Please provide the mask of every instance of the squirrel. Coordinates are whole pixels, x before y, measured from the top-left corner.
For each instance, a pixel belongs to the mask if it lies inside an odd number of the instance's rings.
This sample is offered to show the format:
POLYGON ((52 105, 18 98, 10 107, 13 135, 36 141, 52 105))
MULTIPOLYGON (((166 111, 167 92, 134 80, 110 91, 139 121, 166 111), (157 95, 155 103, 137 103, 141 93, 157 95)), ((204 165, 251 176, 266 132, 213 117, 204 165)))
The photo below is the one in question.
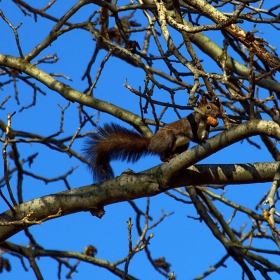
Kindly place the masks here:
POLYGON ((95 181, 102 181, 113 178, 114 174, 109 162, 112 160, 118 160, 131 162, 135 162, 145 155, 159 155, 161 159, 164 163, 187 149, 190 141, 197 143, 201 143, 208 139, 210 126, 214 127, 218 125, 219 108, 212 102, 207 102, 206 97, 203 96, 198 106, 194 108, 194 112, 179 120, 166 125, 155 133, 151 138, 146 137, 138 132, 127 129, 117 124, 112 123, 103 125, 105 127, 99 127, 97 133, 90 133, 87 137, 83 151, 85 156, 90 162, 89 166, 92 172, 95 181))

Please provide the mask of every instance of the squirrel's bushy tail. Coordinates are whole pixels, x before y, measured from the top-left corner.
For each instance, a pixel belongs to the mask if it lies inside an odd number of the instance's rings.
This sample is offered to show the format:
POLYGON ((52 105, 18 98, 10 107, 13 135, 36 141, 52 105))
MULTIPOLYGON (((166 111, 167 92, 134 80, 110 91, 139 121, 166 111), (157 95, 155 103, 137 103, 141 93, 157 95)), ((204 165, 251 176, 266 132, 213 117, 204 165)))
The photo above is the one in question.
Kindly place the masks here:
POLYGON ((141 157, 148 154, 155 154, 147 149, 150 142, 150 138, 145 137, 139 133, 122 127, 119 125, 112 123, 110 124, 105 124, 104 127, 99 127, 97 132, 90 133, 87 137, 83 151, 85 156, 90 162, 90 167, 95 181, 101 181, 113 178, 114 174, 109 162, 112 160, 125 160, 129 162, 135 162, 141 157))

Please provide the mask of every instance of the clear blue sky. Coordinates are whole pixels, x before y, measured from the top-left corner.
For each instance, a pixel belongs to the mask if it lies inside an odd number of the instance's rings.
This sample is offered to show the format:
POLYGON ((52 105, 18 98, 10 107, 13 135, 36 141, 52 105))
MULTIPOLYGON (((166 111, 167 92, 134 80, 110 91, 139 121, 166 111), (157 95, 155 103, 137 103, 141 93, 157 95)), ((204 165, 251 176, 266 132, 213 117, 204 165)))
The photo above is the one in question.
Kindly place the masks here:
MULTIPOLYGON (((154 235, 149 247, 153 258, 165 257, 172 265, 170 270, 175 272, 178 280, 194 278, 216 263, 226 253, 224 249, 212 236, 209 229, 203 224, 186 216, 198 217, 196 211, 191 204, 181 204, 164 194, 151 198, 151 214, 154 218, 154 222, 161 217, 162 209, 166 213, 175 212, 172 216, 168 217, 157 227, 151 231, 154 235)), ((39 244, 46 249, 68 250, 82 252, 85 246, 92 244, 98 249, 97 258, 114 262, 127 255, 128 250, 127 219, 136 217, 129 203, 125 202, 105 207, 106 215, 100 220, 91 216, 89 212, 75 214, 46 222, 39 226, 33 226, 30 230, 39 244)), ((17 112, 13 119, 12 128, 36 133, 47 136, 59 131, 60 109, 58 105, 65 106, 69 103, 53 91, 36 82, 46 92, 46 96, 38 93, 35 107, 19 112, 20 108, 32 102, 33 90, 18 82, 20 105, 15 102, 13 85, 5 86, 0 96, 0 102, 10 93, 12 97, 5 106, 6 110, 0 110, 0 118, 6 122, 7 113, 17 112)), ((48 48, 42 52, 36 60, 46 55, 57 54, 59 60, 55 65, 42 64, 38 67, 46 72, 63 73, 73 81, 60 80, 77 90, 83 91, 87 85, 81 78, 94 49, 95 43, 84 30, 77 30, 59 38, 48 48)), ((126 79, 133 88, 144 87, 145 76, 142 71, 126 64, 115 58, 111 58, 106 65, 94 93, 97 98, 110 102, 139 115, 139 98, 130 93, 123 85, 126 79)), ((65 174, 71 167, 79 166, 69 178, 71 188, 77 188, 92 183, 92 178, 85 165, 63 154, 59 154, 37 144, 20 144, 19 149, 21 158, 25 158, 36 152, 40 152, 31 168, 25 167, 29 171, 50 178, 65 174)), ((38 16, 38 23, 34 25, 34 18, 26 16, 10 1, 2 0, 0 8, 15 27, 22 22, 22 26, 18 29, 21 46, 25 55, 45 38, 54 24, 38 16)), ((205 163, 249 163, 273 160, 263 147, 261 151, 244 141, 215 154, 202 162, 205 163)), ((269 188, 271 184, 260 184, 243 186, 227 186, 225 196, 234 201, 248 207, 256 205, 269 188)), ((24 201, 65 190, 63 182, 46 184, 25 176, 23 190, 24 201)), ((156 272, 148 262, 144 252, 139 252, 131 261, 129 272, 138 279, 165 279, 156 272)), ((117 277, 109 273, 104 269, 81 263, 72 279, 117 279, 117 277)), ((0 17, 1 42, 0 53, 19 56, 12 31, 0 17)), ((24 272, 20 261, 4 253, 2 257, 8 257, 12 265, 12 272, 1 275, 3 279, 36 279, 27 262, 25 262, 30 272, 24 272)), ((60 137, 72 136, 79 126, 77 110, 77 104, 72 103, 65 113, 64 133, 60 137)), ((112 163, 116 175, 129 168, 140 171, 161 163, 157 157, 148 157, 133 165, 118 162, 112 163)), ((241 279, 241 269, 233 260, 227 260, 227 268, 220 268, 209 280, 223 279, 226 274, 228 280, 241 279)), ((56 262, 48 258, 42 258, 37 262, 45 279, 56 279, 58 266, 56 262)), ((60 17, 77 1, 58 1, 49 11, 53 16, 60 17)), ((71 22, 87 20, 88 15, 92 13, 93 7, 89 5, 72 18, 71 22)), ((28 240, 22 231, 8 240, 22 245, 27 245, 28 240)), ((238 230, 246 220, 248 231, 251 224, 248 218, 240 215, 233 222, 233 227, 238 230)), ((101 50, 90 74, 94 77, 106 52, 101 50)), ((185 105, 188 99, 186 91, 180 91, 175 98, 179 105, 185 105)), ((162 90, 155 89, 155 97, 159 100, 168 100, 168 94, 162 90)), ((169 109, 163 120, 168 123, 176 120, 175 114, 169 109)), ((111 116, 101 113, 100 124, 111 121, 120 122, 111 116)), ((226 221, 231 216, 231 210, 218 203, 226 221)), ((268 30, 263 30, 263 37, 276 46, 276 38, 270 38, 268 30)), ((139 199, 134 202, 144 211, 147 199, 139 199)), ((33 1, 27 2, 41 9, 47 1, 33 1)), ((218 32, 211 32, 211 38, 221 45, 222 39, 218 37, 218 32)), ((130 39, 141 42, 143 36, 136 32, 130 39)), ((81 151, 83 143, 78 140, 73 146, 77 151, 81 151)), ((212 71, 216 66, 212 61, 205 68, 212 71)), ((6 211, 7 207, 3 201, 0 204, 0 212, 6 211)), ((133 231, 133 241, 137 242, 138 236, 134 226, 133 231)), ((10 182, 15 192, 16 181, 14 177, 10 182)), ((61 273, 64 280, 68 271, 64 268, 61 273)), ((98 114, 94 109, 88 109, 89 114, 98 114)), ((245 31, 252 30, 253 26, 246 26, 245 31)), ((83 132, 93 129, 88 126, 83 129, 83 132)), ((260 144, 259 138, 254 136, 253 140, 260 144)), ((147 118, 152 118, 150 109, 147 118)), ((5 81, 0 76, 0 82, 5 81)), ((158 113, 163 109, 158 107, 158 113)), ((188 114, 181 111, 181 115, 188 114)), ((3 170, 1 161, 0 170, 3 170)), ((192 82, 186 78, 186 82, 192 82)))

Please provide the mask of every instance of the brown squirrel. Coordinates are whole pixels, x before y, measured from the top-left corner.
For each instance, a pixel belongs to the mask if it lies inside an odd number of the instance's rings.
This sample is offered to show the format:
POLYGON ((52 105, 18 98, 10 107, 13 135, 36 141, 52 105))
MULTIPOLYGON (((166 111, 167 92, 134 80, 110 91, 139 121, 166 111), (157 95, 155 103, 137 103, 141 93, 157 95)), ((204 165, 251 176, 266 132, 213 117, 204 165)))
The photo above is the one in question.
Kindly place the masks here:
POLYGON ((219 109, 213 102, 207 102, 205 97, 202 97, 201 101, 194 111, 186 117, 172 123, 166 125, 160 130, 155 133, 152 138, 148 138, 137 132, 125 128, 119 125, 113 123, 104 125, 104 127, 99 127, 97 133, 92 133, 87 137, 84 149, 83 149, 85 157, 89 160, 94 179, 97 181, 103 181, 114 177, 113 171, 110 165, 110 160, 118 160, 132 162, 138 161, 140 157, 147 155, 159 155, 161 160, 165 162, 187 149, 190 141, 197 143, 205 141, 208 137, 210 126, 215 126, 219 123, 216 118, 219 114, 219 109))

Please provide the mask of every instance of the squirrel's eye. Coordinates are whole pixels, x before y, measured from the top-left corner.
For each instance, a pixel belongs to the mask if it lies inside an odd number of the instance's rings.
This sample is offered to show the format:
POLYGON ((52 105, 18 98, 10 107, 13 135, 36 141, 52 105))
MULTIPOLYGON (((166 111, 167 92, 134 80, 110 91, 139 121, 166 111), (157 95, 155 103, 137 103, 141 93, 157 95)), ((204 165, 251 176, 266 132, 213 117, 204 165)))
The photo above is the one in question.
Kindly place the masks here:
POLYGON ((210 110, 211 108, 211 106, 209 105, 207 105, 207 109, 210 110))

